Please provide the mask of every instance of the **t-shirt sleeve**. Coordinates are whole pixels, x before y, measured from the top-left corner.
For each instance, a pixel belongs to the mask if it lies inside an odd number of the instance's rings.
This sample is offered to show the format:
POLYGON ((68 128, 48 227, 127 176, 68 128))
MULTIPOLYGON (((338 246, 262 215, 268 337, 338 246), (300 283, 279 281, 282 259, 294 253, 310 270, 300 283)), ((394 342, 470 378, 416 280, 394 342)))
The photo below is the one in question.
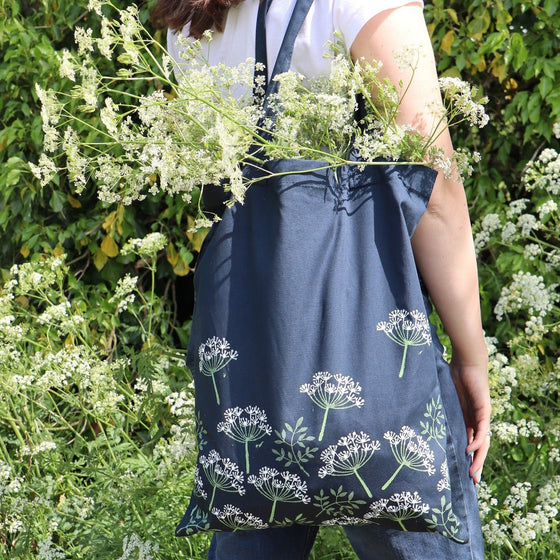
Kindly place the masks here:
POLYGON ((374 16, 386 10, 395 8, 410 4, 416 4, 423 7, 423 0, 334 0, 333 5, 333 18, 334 28, 342 33, 344 41, 349 49, 362 27, 374 16))

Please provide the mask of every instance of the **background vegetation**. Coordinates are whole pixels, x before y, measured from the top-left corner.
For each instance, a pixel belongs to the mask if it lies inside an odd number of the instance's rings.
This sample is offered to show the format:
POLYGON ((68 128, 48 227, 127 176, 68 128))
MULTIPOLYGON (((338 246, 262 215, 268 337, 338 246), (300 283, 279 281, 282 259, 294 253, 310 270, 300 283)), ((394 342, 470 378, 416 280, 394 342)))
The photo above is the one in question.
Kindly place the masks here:
MULTIPOLYGON (((86 11, 87 0, 0 0, 0 210, 2 290, 0 294, 0 556, 12 559, 153 559, 205 558, 208 536, 177 540, 171 535, 189 494, 192 463, 192 392, 180 351, 186 347, 192 296, 190 277, 202 236, 187 233, 193 209, 177 200, 159 196, 128 207, 106 205, 96 200, 94 183, 78 198, 64 175, 42 188, 29 170, 27 161, 37 162, 42 149, 41 115, 34 83, 67 92, 73 85, 58 75, 58 58, 63 48, 73 49, 73 29, 78 25, 98 28, 98 20, 86 11)), ((488 558, 559 558, 558 526, 560 503, 560 467, 558 270, 560 265, 560 215, 556 204, 560 190, 559 142, 552 132, 560 117, 560 10, 555 0, 435 0, 426 2, 426 12, 442 75, 456 75, 480 86, 489 99, 490 124, 482 130, 467 129, 456 134, 456 145, 484 154, 478 170, 466 183, 479 253, 484 322, 488 333, 494 406, 494 443, 481 488, 481 510, 488 542, 488 558)), ((313 552, 314 560, 354 558, 339 530, 322 532, 313 552)), ((146 21, 149 5, 140 10, 146 21)))

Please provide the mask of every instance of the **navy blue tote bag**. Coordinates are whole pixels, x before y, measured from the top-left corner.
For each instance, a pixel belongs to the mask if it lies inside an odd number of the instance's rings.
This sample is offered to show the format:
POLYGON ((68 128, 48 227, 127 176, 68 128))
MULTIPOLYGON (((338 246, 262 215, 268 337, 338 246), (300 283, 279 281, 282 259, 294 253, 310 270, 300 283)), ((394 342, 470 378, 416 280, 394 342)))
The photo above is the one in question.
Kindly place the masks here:
MULTIPOLYGON (((430 307, 416 269, 410 238, 427 206, 436 172, 421 165, 375 165, 361 170, 351 163, 333 172, 322 162, 303 160, 279 160, 266 163, 266 170, 276 174, 249 187, 244 204, 227 208, 204 242, 195 273, 195 305, 187 361, 195 380, 198 455, 191 501, 176 531, 177 537, 208 530, 250 530, 299 524, 320 525, 380 524, 411 531, 435 531, 462 543, 468 539, 464 521, 466 514, 457 458, 467 444, 459 405, 434 327, 429 323, 430 307)), ((272 75, 288 70, 294 39, 312 2, 298 0, 272 75)), ((264 2, 259 13, 258 45, 262 53, 264 2)), ((267 94, 274 90, 275 82, 271 80, 267 94)))

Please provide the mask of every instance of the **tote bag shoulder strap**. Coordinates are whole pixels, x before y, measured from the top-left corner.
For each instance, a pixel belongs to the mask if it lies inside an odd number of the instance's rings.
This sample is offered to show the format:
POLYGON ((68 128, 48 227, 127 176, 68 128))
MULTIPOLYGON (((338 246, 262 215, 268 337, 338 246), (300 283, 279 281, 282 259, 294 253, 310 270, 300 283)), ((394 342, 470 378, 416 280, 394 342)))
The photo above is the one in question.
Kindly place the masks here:
POLYGON ((274 79, 275 76, 289 70, 296 38, 314 0, 297 0, 293 11, 274 66, 271 75, 270 81, 268 81, 266 35, 265 17, 272 0, 262 0, 259 9, 257 17, 255 55, 256 64, 259 62, 264 71, 256 71, 256 76, 262 76, 261 81, 264 77, 264 87, 265 93, 264 98, 265 102, 268 97, 277 91, 278 84, 274 79))

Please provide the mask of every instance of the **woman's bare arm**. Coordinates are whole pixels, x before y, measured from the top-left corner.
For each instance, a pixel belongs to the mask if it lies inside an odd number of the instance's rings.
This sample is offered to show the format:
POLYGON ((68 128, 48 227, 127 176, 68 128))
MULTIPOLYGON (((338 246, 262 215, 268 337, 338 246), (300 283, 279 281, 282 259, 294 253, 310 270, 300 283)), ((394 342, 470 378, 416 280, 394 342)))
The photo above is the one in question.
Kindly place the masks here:
MULTIPOLYGON (((413 248, 417 266, 452 344, 452 356, 451 369, 462 407, 469 439, 468 453, 474 452, 470 475, 478 483, 489 445, 488 433, 491 413, 487 373, 487 353, 481 323, 477 269, 467 202, 462 184, 439 173, 427 209, 412 238, 413 248)), ((433 104, 442 105, 433 51, 421 8, 417 3, 383 12, 369 21, 361 30, 351 48, 352 59, 379 60, 383 63, 382 74, 394 83, 410 81, 411 71, 400 69, 395 61, 395 53, 404 47, 414 45, 420 49, 419 63, 409 90, 400 108, 398 119, 401 124, 410 123, 427 135, 433 124, 433 104)), ((445 128, 435 144, 451 156, 453 150, 449 133, 445 128)))

